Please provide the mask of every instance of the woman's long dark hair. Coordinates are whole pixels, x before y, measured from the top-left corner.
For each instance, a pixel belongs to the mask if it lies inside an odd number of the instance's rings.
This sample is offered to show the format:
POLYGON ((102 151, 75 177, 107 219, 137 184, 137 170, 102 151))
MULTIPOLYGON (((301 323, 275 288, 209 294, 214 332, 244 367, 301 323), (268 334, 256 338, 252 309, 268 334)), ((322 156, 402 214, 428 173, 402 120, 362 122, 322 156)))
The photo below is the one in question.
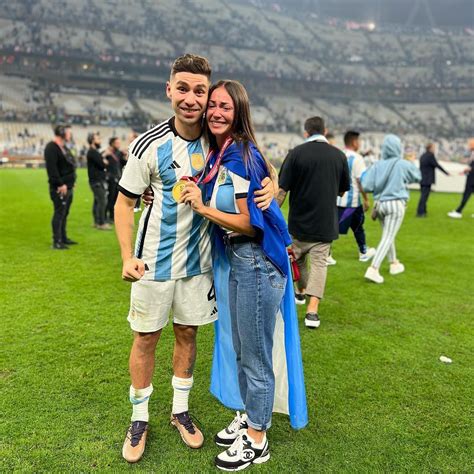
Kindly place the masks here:
MULTIPOLYGON (((211 87, 209 93, 209 98, 217 88, 224 87, 232 99, 234 107, 234 119, 231 128, 231 135, 235 142, 243 144, 244 152, 244 162, 246 167, 252 166, 253 162, 252 154, 250 150, 250 142, 255 146, 265 161, 267 175, 271 176, 272 167, 258 146, 251 117, 250 108, 250 101, 246 90, 240 82, 233 80, 220 80, 211 87)), ((218 150, 216 139, 209 129, 208 125, 206 120, 205 125, 205 133, 211 149, 218 150)))

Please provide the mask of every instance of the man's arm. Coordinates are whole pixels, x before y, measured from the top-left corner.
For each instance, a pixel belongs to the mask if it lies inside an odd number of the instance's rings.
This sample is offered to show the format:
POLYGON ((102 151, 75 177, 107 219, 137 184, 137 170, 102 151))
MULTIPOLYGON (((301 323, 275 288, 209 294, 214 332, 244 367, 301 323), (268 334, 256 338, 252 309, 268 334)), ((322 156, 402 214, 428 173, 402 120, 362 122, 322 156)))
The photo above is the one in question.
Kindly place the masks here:
POLYGON ((288 192, 281 188, 279 188, 278 195, 277 193, 276 200, 280 208, 282 206, 286 198, 287 193, 288 192))
POLYGON ((343 168, 339 184, 339 196, 343 196, 346 191, 349 191, 350 187, 350 174, 348 164, 346 157, 343 154, 341 158, 342 160, 343 168))
POLYGON ((443 168, 436 159, 433 154, 433 156, 434 164, 436 168, 437 168, 441 171, 446 175, 448 176, 451 174, 443 168))
POLYGON ((114 208, 114 213, 115 229, 120 248, 123 265, 122 272, 122 279, 133 282, 138 280, 145 274, 145 266, 143 261, 135 257, 133 253, 132 241, 134 230, 134 208, 136 199, 126 196, 120 191, 114 208))
POLYGON ((361 184, 360 178, 357 178, 357 185, 360 192, 362 196, 363 208, 364 212, 366 212, 370 207, 370 205, 367 193, 364 190, 361 184))

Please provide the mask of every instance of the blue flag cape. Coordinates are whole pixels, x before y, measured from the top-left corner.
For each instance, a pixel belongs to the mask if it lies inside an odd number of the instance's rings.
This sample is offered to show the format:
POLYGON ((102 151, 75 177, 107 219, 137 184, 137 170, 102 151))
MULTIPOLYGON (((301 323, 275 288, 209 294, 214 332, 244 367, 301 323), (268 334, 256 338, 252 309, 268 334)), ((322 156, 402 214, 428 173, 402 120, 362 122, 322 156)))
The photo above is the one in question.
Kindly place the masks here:
MULTIPOLYGON (((261 240, 262 249, 268 258, 288 277, 284 295, 277 318, 274 336, 273 359, 273 368, 275 375, 275 398, 273 411, 288 414, 292 428, 301 429, 307 425, 308 419, 302 359, 292 277, 286 248, 291 242, 286 223, 276 202, 274 200, 269 209, 263 212, 254 203, 254 191, 260 189, 262 179, 267 175, 264 161, 257 149, 252 144, 249 148, 254 160, 246 167, 243 161, 243 145, 233 143, 224 154, 221 162, 228 170, 250 181, 250 185, 247 200, 251 223, 261 240)), ((228 295, 228 285, 230 268, 222 238, 222 230, 214 225, 213 234, 213 271, 219 317, 215 324, 215 342, 211 378, 210 392, 227 407, 237 410, 245 409, 240 393, 238 382, 236 356, 233 348, 228 295)), ((206 186, 205 193, 206 202, 210 200, 216 178, 206 186)))

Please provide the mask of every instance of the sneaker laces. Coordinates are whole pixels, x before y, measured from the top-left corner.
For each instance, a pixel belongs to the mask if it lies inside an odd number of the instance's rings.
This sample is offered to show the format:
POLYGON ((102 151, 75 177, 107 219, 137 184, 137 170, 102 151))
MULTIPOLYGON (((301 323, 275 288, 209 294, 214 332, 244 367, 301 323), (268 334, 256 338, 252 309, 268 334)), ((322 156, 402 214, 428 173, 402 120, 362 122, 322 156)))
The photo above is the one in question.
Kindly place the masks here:
POLYGON ((190 434, 194 434, 196 433, 194 424, 192 419, 188 411, 179 414, 175 414, 174 416, 178 421, 190 434))
POLYGON ((237 455, 238 459, 242 459, 243 450, 249 443, 248 439, 246 435, 243 430, 241 431, 240 431, 237 437, 227 451, 230 456, 234 456, 237 455))
POLYGON ((229 425, 227 429, 229 433, 230 432, 235 432, 239 431, 242 420, 242 417, 239 411, 237 411, 236 414, 235 418, 233 420, 229 425))
POLYGON ((131 444, 132 448, 138 445, 143 435, 147 428, 147 422, 135 421, 130 426, 128 432, 129 437, 131 444))

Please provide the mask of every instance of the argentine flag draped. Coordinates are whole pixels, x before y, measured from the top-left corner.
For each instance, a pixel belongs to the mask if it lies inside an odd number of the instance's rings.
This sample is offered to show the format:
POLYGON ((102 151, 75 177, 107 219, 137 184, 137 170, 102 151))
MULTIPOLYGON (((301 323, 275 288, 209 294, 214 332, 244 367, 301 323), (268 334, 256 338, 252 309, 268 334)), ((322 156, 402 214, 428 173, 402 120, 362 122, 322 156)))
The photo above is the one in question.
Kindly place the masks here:
MULTIPOLYGON (((283 218, 277 204, 273 202, 268 210, 263 212, 257 208, 253 201, 254 191, 261 188, 260 184, 265 175, 265 167, 263 159, 257 149, 251 145, 251 152, 256 163, 246 168, 242 160, 243 147, 234 143, 226 150, 221 163, 232 172, 250 181, 247 203, 249 208, 251 223, 256 229, 260 237, 263 250, 269 259, 288 277, 285 292, 276 321, 274 336, 273 355, 273 368, 275 376, 275 395, 273 411, 289 415, 291 426, 295 429, 300 429, 306 426, 308 419, 300 342, 291 271, 286 249, 291 241, 283 218)), ((237 373, 236 355, 233 349, 228 294, 228 285, 230 268, 220 230, 214 225, 213 252, 213 262, 214 280, 219 317, 215 324, 215 342, 211 378, 211 393, 227 407, 237 410, 245 410, 240 394, 237 373)), ((213 181, 206 186, 206 201, 212 196, 213 181)))

